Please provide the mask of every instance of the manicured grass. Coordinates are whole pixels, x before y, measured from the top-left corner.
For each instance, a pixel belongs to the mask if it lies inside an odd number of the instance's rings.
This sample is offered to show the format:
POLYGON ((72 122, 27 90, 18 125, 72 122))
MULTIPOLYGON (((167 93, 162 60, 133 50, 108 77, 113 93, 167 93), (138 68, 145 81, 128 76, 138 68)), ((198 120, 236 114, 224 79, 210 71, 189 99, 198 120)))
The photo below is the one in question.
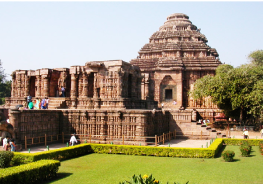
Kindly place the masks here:
POLYGON ((69 160, 61 162, 58 174, 58 179, 55 181, 50 181, 47 183, 62 184, 66 183, 75 184, 117 184, 122 181, 127 180, 129 181, 133 174, 149 174, 153 174, 153 176, 164 184, 168 183, 178 182, 182 184, 189 181, 189 184, 227 184, 231 183, 244 184, 250 183, 259 184, 263 183, 263 179, 262 175, 263 171, 263 155, 260 155, 258 146, 253 146, 252 150, 251 157, 242 157, 238 146, 227 146, 224 150, 232 150, 236 153, 234 162, 225 162, 221 157, 213 159, 181 158, 160 157, 119 155, 103 154, 92 154, 69 160))

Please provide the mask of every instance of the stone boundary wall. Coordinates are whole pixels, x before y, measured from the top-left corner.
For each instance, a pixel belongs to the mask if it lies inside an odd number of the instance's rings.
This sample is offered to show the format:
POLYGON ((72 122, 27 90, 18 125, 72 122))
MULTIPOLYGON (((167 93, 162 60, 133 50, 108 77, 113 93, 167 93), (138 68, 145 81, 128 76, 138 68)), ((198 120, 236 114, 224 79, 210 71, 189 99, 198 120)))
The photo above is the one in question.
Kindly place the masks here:
POLYGON ((76 110, 72 109, 58 110, 22 110, 10 109, 9 114, 10 122, 14 127, 16 138, 17 141, 23 144, 26 135, 29 138, 43 136, 47 133, 47 136, 64 133, 65 134, 69 134, 73 133, 87 135, 92 135, 111 136, 111 138, 117 138, 123 135, 126 136, 149 136, 160 135, 169 132, 169 111, 152 110, 100 110, 76 110))

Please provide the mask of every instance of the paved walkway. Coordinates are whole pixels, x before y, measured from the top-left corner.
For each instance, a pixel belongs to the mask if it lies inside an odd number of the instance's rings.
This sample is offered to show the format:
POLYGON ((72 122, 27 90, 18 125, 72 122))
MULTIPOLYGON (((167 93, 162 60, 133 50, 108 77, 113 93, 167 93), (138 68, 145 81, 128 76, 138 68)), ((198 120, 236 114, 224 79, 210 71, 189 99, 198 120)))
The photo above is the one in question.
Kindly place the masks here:
MULTIPOLYGON (((203 144, 204 149, 206 146, 206 144, 210 145, 210 140, 192 140, 186 139, 188 140, 175 139, 177 140, 171 140, 170 142, 166 142, 164 145, 160 145, 160 147, 168 147, 170 143, 170 147, 182 147, 197 148, 201 148, 203 144)), ((40 152, 43 151, 47 151, 47 147, 43 146, 39 146, 35 147, 27 148, 30 149, 30 153, 40 152)), ((64 147, 66 147, 66 144, 59 143, 57 144, 52 144, 47 146, 49 146, 49 150, 52 150, 64 147)), ((29 150, 21 150, 23 151, 18 151, 24 153, 29 153, 29 150)))
MULTIPOLYGON (((168 147, 168 146, 172 147, 197 148, 206 148, 206 145, 210 146, 210 140, 200 140, 182 139, 175 139, 168 142, 167 142, 163 145, 159 145, 159 147, 168 147)), ((30 149, 30 153, 40 152, 43 151, 47 151, 47 147, 43 146, 37 146, 39 147, 34 147, 28 148, 30 149)), ((59 143, 57 144, 51 144, 47 146, 49 146, 49 150, 52 150, 64 147, 66 147, 66 144, 59 143)), ((254 133, 256 134, 251 133, 250 136, 251 139, 262 139, 259 133, 254 133)), ((233 135, 234 133, 233 132, 231 138, 239 138, 239 139, 243 138, 242 134, 241 133, 237 133, 234 135, 233 135)), ((28 149, 27 150, 18 151, 20 152, 27 153, 29 152, 28 149)))

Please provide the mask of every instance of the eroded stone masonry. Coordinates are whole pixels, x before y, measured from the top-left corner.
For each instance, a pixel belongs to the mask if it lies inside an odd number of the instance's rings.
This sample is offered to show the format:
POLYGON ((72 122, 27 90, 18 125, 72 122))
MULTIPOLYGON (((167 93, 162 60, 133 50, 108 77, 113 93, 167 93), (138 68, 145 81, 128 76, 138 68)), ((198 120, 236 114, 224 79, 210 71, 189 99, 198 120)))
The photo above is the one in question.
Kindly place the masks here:
POLYGON ((29 93, 34 99, 47 97, 50 99, 49 110, 10 110, 10 119, 16 130, 19 139, 23 140, 23 135, 42 134, 47 133, 52 134, 64 132, 81 134, 118 136, 125 135, 151 136, 176 130, 186 132, 195 129, 195 121, 199 118, 209 119, 212 123, 219 110, 209 99, 202 101, 194 101, 188 94, 196 80, 207 74, 214 75, 216 67, 221 64, 216 50, 207 45, 207 39, 185 14, 178 13, 168 16, 166 22, 150 37, 149 42, 142 47, 137 58, 130 61, 130 63, 119 60, 87 62, 84 66, 73 66, 67 68, 29 70, 17 70, 12 73, 12 93, 10 98, 6 98, 6 106, 12 109, 16 105, 25 103, 27 97, 29 93), (32 130, 31 124, 41 124, 41 128, 32 130), (66 96, 62 97, 61 86, 66 88, 66 96), (51 132, 48 126, 53 127, 51 132), (160 111, 162 104, 164 108, 160 111))

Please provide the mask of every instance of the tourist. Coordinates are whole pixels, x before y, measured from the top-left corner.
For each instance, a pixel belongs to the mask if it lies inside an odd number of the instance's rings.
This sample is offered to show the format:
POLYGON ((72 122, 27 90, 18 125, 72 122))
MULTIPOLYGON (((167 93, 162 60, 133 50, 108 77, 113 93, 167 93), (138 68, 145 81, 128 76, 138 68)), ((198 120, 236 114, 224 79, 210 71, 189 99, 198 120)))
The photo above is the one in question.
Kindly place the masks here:
POLYGON ((34 109, 39 109, 39 103, 40 103, 38 98, 36 98, 35 102, 34 109))
POLYGON ((45 99, 46 106, 45 106, 47 110, 48 108, 49 100, 47 96, 45 99))
POLYGON ((164 108, 164 103, 161 104, 162 108, 164 108))
POLYGON ((206 121, 204 118, 203 123, 206 127, 207 126, 206 121))
POLYGON ((15 151, 15 146, 14 139, 11 139, 10 143, 11 149, 11 151, 15 151))
POLYGON ((32 96, 29 94, 28 93, 27 100, 27 107, 31 101, 32 103, 32 96))
POLYGON ((173 101, 173 105, 176 105, 178 103, 175 101, 173 101))
POLYGON ((75 142, 76 144, 77 142, 77 140, 75 136, 75 132, 71 137, 70 139, 70 143, 73 147, 75 142))
POLYGON ((261 134, 261 139, 263 135, 263 126, 260 132, 261 134))
POLYGON ((10 137, 6 136, 3 140, 3 148, 6 152, 7 151, 8 139, 10 137))
POLYGON ((65 97, 65 89, 62 85, 61 89, 62 93, 62 97, 65 97))
POLYGON ((45 109, 46 107, 46 103, 45 99, 42 99, 41 104, 41 109, 45 109))
POLYGON ((34 106, 32 101, 30 101, 28 105, 28 109, 33 109, 34 106))
POLYGON ((243 131, 244 139, 248 139, 249 138, 249 134, 247 129, 245 129, 244 133, 243 131))

